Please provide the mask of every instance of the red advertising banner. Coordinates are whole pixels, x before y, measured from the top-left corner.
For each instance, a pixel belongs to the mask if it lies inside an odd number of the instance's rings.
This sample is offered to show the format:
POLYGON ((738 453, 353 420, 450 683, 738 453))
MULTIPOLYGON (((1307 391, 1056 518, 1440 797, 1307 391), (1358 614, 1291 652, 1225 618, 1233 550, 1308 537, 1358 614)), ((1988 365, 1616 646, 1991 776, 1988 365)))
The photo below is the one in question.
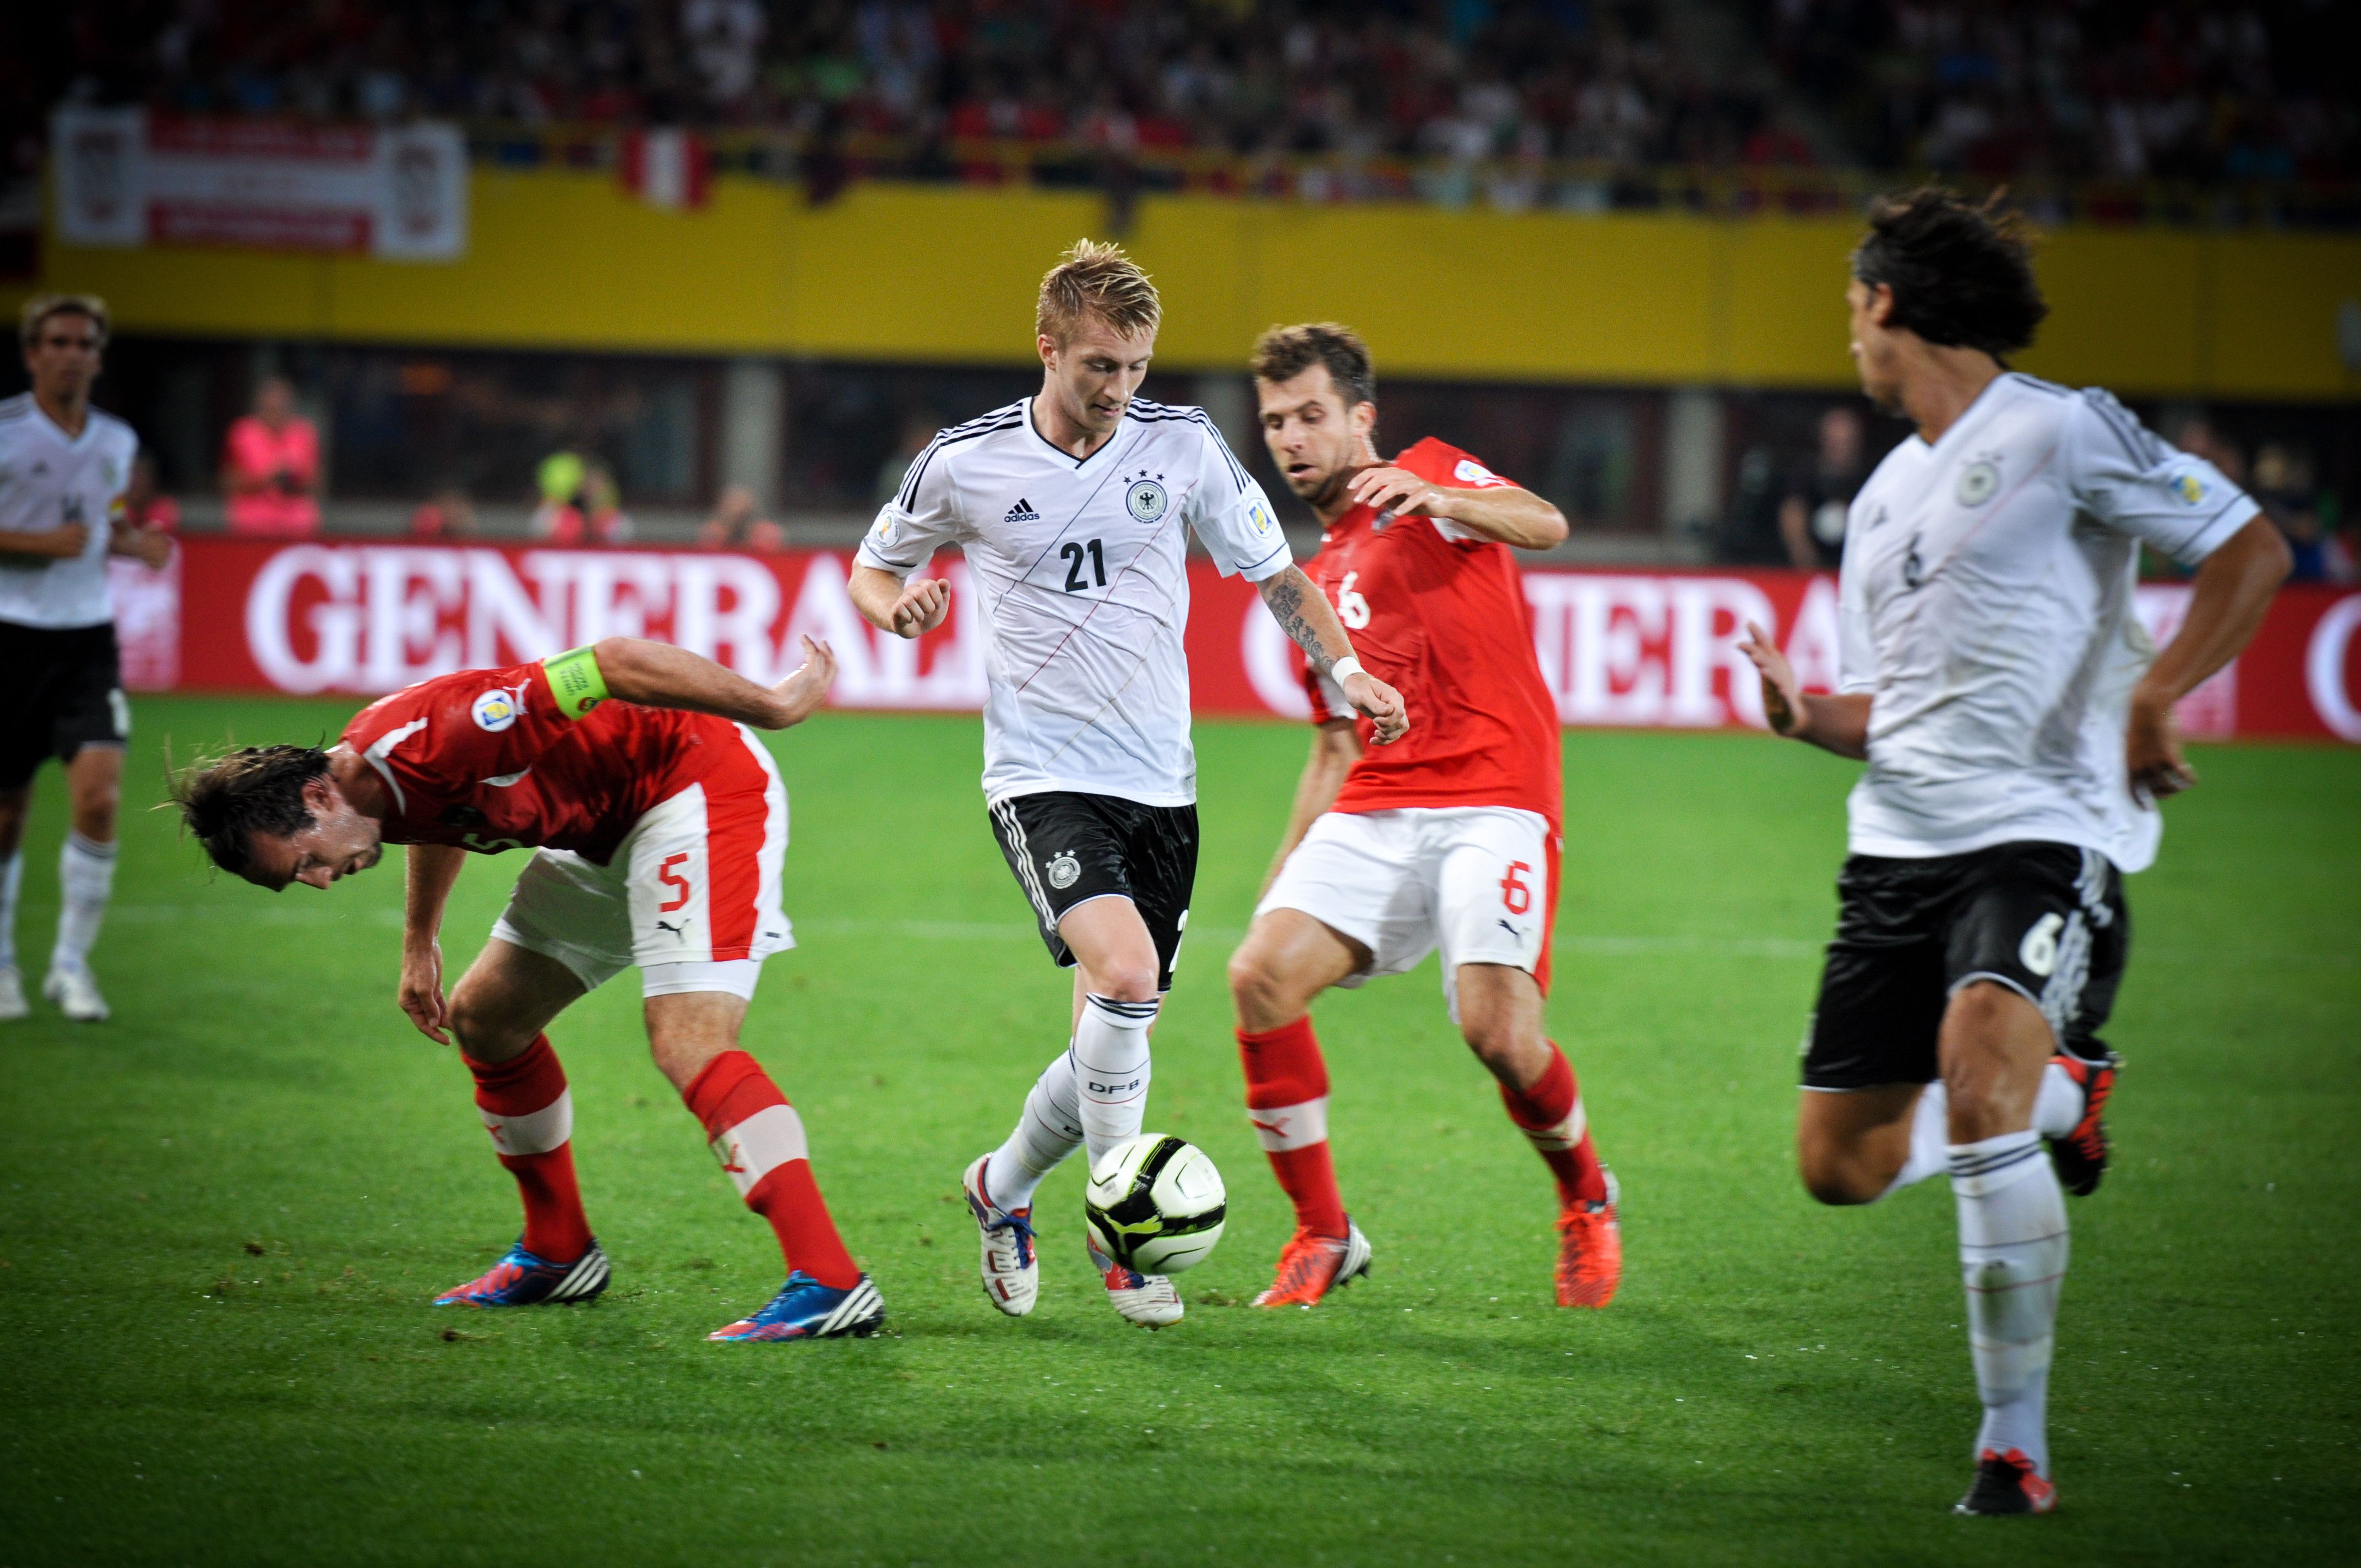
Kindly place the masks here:
MULTIPOLYGON (((961 561, 939 564, 954 594, 947 625, 916 643, 873 631, 847 595, 849 555, 827 551, 760 557, 716 553, 251 541, 188 538, 164 573, 117 563, 126 679, 136 689, 379 694, 451 669, 511 663, 620 633, 669 640, 767 683, 796 663, 801 635, 829 641, 842 666, 832 701, 849 708, 977 711, 984 702, 984 655, 961 561)), ((1836 579, 1793 571, 1583 571, 1533 568, 1523 576, 1539 662, 1566 725, 1633 728, 1763 727, 1759 686, 1733 641, 1749 619, 1773 628, 1809 688, 1828 690, 1836 675, 1836 579)), ((2283 590, 2250 650, 2182 704, 2183 724, 2196 735, 2361 740, 2361 592, 2301 585, 2283 590)), ((1188 641, 1195 709, 1212 715, 1304 717, 1294 652, 1245 583, 1193 561, 1188 641)), ((2138 588, 2137 612, 2155 641, 2169 640, 2188 606, 2188 586, 2153 583, 2138 588)))

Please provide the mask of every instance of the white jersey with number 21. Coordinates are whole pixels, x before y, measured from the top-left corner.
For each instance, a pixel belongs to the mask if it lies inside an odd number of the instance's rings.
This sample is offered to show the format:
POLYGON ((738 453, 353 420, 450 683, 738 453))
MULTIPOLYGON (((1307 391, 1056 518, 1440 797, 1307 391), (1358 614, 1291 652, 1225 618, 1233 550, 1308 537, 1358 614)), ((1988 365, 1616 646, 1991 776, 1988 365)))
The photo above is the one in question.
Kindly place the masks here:
POLYGON ((882 510, 858 553, 859 564, 906 576, 946 543, 963 546, 976 602, 963 612, 982 617, 988 679, 983 788, 989 801, 1055 790, 1112 795, 1159 807, 1194 804, 1195 776, 1184 631, 1189 608, 1185 535, 1193 530, 1221 572, 1260 582, 1291 564, 1290 551, 1266 498, 1201 410, 1134 400, 1111 439, 1081 461, 1054 446, 1033 428, 1029 399, 940 433, 912 464, 895 498, 882 510))

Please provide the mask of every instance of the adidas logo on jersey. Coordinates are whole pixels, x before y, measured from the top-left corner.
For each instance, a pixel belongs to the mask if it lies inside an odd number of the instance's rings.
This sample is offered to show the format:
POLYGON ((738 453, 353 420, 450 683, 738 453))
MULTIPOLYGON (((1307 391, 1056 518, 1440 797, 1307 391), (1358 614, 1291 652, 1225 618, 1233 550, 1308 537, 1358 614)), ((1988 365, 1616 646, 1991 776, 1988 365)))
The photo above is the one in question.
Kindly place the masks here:
POLYGON ((1005 515, 1004 521, 1007 523, 1013 523, 1039 521, 1039 514, 1030 507, 1029 500, 1021 498, 1005 515))

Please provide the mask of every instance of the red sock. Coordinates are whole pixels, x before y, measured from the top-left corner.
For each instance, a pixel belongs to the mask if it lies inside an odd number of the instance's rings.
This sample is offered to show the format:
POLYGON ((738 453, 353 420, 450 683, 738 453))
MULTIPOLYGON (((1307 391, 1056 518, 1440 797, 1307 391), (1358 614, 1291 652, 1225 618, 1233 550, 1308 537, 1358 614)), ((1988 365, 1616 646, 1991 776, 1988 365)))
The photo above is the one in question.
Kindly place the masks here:
POLYGON ((1555 1178, 1562 1204, 1606 1201, 1606 1179, 1588 1132, 1573 1069, 1561 1049, 1551 1041, 1552 1063, 1539 1080, 1522 1092, 1500 1084, 1500 1094, 1510 1118, 1530 1139, 1555 1178))
POLYGON ((1326 1236, 1344 1237, 1349 1227, 1334 1178, 1325 1124, 1329 1080, 1309 1016, 1261 1034, 1236 1031, 1246 1076, 1248 1113, 1279 1182, 1294 1204, 1299 1226, 1326 1236))
POLYGON ((591 1235, 581 1203, 570 1145, 572 1109, 566 1080, 558 1059, 544 1034, 518 1056, 495 1065, 462 1057, 474 1077, 479 1114, 491 1135, 501 1165, 516 1178, 526 1217, 521 1244, 536 1256, 560 1264, 578 1259, 590 1245, 591 1235))
POLYGON ((683 1100, 703 1125, 713 1151, 749 1207, 771 1223, 790 1273, 799 1269, 832 1288, 848 1288, 857 1283, 861 1271, 842 1245, 813 1176, 802 1121, 765 1071, 743 1050, 730 1050, 719 1054, 684 1091, 683 1100))

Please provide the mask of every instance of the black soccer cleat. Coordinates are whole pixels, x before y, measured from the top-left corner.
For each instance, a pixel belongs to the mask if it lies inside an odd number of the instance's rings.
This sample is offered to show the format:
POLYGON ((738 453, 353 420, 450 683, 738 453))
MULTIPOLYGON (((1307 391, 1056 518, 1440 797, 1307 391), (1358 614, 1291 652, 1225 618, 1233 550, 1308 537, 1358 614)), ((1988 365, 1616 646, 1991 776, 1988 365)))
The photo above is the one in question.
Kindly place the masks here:
POLYGON ((1980 1455, 1976 1478, 1971 1489, 1954 1507, 1954 1513, 1976 1516, 2004 1516, 2048 1513, 2056 1506, 2055 1486, 2039 1475, 2024 1453, 2013 1448, 2003 1453, 1986 1448, 1980 1455))
POLYGON ((2088 1196, 2097 1189, 2110 1162, 2111 1147, 2103 1115, 2121 1065, 2121 1057, 2109 1050, 2103 1059, 2090 1060, 2064 1052, 2052 1058, 2084 1091, 2084 1113, 2067 1135, 2049 1140, 2049 1152, 2061 1187, 2075 1196, 2088 1196))

